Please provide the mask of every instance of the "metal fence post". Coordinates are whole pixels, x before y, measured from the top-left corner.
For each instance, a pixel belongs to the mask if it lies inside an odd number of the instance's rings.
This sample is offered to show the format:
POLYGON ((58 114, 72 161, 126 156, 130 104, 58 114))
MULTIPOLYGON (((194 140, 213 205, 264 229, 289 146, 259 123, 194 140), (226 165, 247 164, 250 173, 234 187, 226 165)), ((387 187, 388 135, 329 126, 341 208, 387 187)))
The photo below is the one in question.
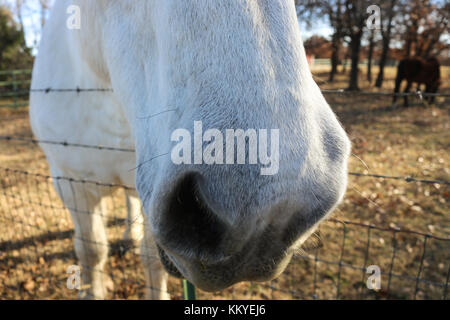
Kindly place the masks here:
POLYGON ((196 300, 196 289, 194 285, 188 281, 186 280, 184 280, 182 281, 183 285, 184 299, 187 300, 196 300))

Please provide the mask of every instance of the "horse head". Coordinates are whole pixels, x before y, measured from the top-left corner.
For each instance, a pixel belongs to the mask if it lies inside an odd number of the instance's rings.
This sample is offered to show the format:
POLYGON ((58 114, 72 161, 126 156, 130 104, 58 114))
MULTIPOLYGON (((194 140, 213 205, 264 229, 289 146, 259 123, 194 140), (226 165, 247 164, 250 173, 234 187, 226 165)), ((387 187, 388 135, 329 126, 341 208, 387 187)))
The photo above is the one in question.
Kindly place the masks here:
POLYGON ((80 0, 80 6, 91 6, 81 23, 96 32, 80 40, 96 44, 88 54, 93 71, 109 81, 123 107, 123 111, 132 130, 137 152, 136 185, 163 263, 171 274, 187 278, 200 288, 207 290, 219 290, 240 281, 265 281, 278 276, 285 268, 295 251, 342 199, 345 191, 350 141, 311 76, 302 42, 293 0, 233 0, 227 1, 205 0, 137 0, 133 1, 99 0, 89 4, 80 0))

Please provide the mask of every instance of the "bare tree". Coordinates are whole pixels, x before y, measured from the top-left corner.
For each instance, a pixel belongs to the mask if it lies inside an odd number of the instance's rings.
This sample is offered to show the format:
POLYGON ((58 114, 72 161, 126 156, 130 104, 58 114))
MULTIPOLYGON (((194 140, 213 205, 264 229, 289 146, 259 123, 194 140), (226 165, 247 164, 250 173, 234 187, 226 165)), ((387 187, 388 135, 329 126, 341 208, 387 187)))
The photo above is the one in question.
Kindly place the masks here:
POLYGON ((371 29, 369 37, 369 45, 368 56, 367 75, 367 79, 370 84, 372 81, 372 71, 373 57, 375 46, 375 29, 371 29))
POLYGON ((402 12, 403 18, 401 22, 402 27, 400 41, 404 41, 404 50, 405 56, 417 56, 428 57, 437 55, 444 50, 449 49, 449 44, 442 35, 449 34, 450 2, 446 1, 416 0, 410 0, 403 2, 402 12))
POLYGON ((51 1, 49 0, 39 0, 41 13, 41 28, 42 30, 45 25, 47 17, 47 14, 50 8, 51 1))
POLYGON ((329 76, 329 80, 331 83, 334 79, 334 77, 338 70, 339 60, 339 55, 342 44, 343 32, 343 5, 342 0, 337 0, 334 7, 328 6, 327 9, 328 14, 331 24, 334 28, 334 32, 332 38, 332 51, 331 62, 332 68, 329 76))
POLYGON ((16 0, 15 3, 15 12, 17 16, 18 20, 22 30, 24 30, 23 15, 24 0, 16 0))
POLYGON ((444 6, 440 7, 437 5, 432 5, 430 14, 423 25, 423 32, 421 33, 421 37, 422 41, 418 45, 417 55, 427 58, 434 55, 438 55, 441 51, 446 49, 450 47, 448 43, 444 45, 439 45, 441 42, 442 36, 449 33, 450 2, 447 2, 444 6))
POLYGON ((371 2, 367 0, 345 0, 344 29, 345 35, 350 38, 351 61, 350 81, 347 90, 352 91, 359 90, 358 81, 361 44, 368 15, 367 10, 371 2))
POLYGON ((382 5, 383 12, 382 17, 381 36, 382 34, 382 50, 380 59, 379 64, 379 71, 376 82, 375 87, 381 88, 384 78, 384 70, 387 60, 391 42, 394 23, 394 19, 397 11, 395 10, 398 0, 390 0, 389 2, 381 1, 380 5, 382 5), (382 18, 385 17, 385 19, 382 18))
POLYGON ((335 0, 327 1, 323 0, 309 1, 295 0, 298 16, 310 25, 318 18, 325 16, 333 29, 333 33, 331 41, 332 45, 331 63, 332 67, 329 77, 329 81, 333 81, 338 69, 339 61, 339 54, 342 46, 344 22, 343 23, 344 0, 335 0))

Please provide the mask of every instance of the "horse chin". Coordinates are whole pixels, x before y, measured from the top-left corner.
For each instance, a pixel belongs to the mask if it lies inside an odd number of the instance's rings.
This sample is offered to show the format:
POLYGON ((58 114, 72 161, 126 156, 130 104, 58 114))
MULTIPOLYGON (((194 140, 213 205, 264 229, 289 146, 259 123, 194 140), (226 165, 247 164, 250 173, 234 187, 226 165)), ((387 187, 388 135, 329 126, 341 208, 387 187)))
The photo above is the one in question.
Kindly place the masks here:
MULTIPOLYGON (((217 282, 218 281, 209 281, 210 278, 201 276, 194 276, 195 279, 190 279, 191 282, 196 284, 197 287, 208 292, 216 292, 227 288, 238 282, 244 281, 265 282, 278 278, 286 268, 292 258, 294 250, 291 248, 276 258, 276 265, 271 268, 266 268, 254 267, 254 269, 258 271, 254 274, 246 274, 244 278, 240 277, 217 282)), ((160 246, 157 243, 157 246, 161 262, 165 270, 172 276, 181 279, 187 279, 188 277, 183 274, 188 274, 184 268, 177 263, 175 259, 160 246)), ((269 260, 258 261, 257 264, 269 265, 275 260, 271 259, 269 260)), ((217 277, 212 277, 217 280, 217 277)), ((232 267, 228 266, 227 269, 232 267)))
POLYGON ((157 247, 161 262, 165 270, 172 276, 177 278, 182 279, 184 278, 180 271, 178 269, 170 259, 162 248, 158 245, 157 246, 157 247))

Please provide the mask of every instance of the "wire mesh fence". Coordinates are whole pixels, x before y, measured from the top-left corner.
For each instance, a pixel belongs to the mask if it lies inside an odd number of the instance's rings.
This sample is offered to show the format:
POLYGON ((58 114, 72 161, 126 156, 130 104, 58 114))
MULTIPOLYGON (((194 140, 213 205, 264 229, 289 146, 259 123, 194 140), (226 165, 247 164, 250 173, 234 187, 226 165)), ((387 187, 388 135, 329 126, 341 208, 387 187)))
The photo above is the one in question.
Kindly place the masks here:
MULTIPOLYGON (((155 288, 146 288, 144 270, 140 256, 143 252, 123 236, 129 225, 139 223, 128 218, 126 204, 127 192, 134 192, 134 187, 74 179, 70 177, 51 177, 39 145, 57 145, 63 148, 78 148, 101 151, 133 153, 133 149, 116 146, 104 146, 75 143, 68 141, 37 140, 30 136, 22 135, 19 129, 5 135, 6 129, 0 137, 0 154, 5 153, 17 162, 0 162, 0 298, 19 299, 59 299, 76 298, 79 291, 69 288, 68 283, 71 268, 79 264, 73 249, 74 230, 69 212, 55 192, 59 183, 64 182, 80 190, 85 186, 94 187, 112 196, 107 198, 100 212, 83 212, 87 214, 101 214, 107 228, 108 242, 95 243, 108 248, 109 255, 105 269, 100 271, 104 273, 105 283, 113 283, 106 298, 117 299, 143 299, 146 289, 159 290, 155 288), (20 165, 25 156, 34 160, 20 165)), ((283 275, 275 280, 265 283, 240 283, 222 292, 210 293, 198 292, 198 298, 203 299, 448 299, 448 288, 450 269, 449 245, 450 239, 445 232, 437 234, 400 227, 385 221, 381 224, 370 221, 347 221, 344 212, 362 210, 372 211, 376 204, 362 193, 360 199, 354 199, 338 214, 339 218, 328 219, 295 256, 283 275), (369 289, 368 285, 374 265, 380 272, 381 286, 379 290, 369 289)), ((352 95, 352 104, 360 103, 364 108, 344 110, 344 106, 348 108, 348 93, 340 90, 324 91, 335 110, 356 121, 391 108, 390 103, 380 99, 392 98, 392 94, 379 93, 367 95, 363 92, 352 95), (367 96, 386 103, 371 102, 366 108, 367 96)), ((428 185, 448 188, 450 181, 437 177, 421 177, 411 174, 406 176, 364 172, 350 172, 350 180, 370 180, 418 186, 428 185)), ((30 90, 39 93, 73 94, 107 92, 111 89, 85 89, 81 88, 63 89, 44 88, 30 90)), ((183 290, 180 280, 170 279, 167 291, 173 299, 183 299, 183 290)), ((446 106, 449 95, 445 93, 439 95, 442 105, 446 106)), ((421 102, 426 95, 420 93, 405 94, 416 97, 421 102)), ((24 96, 31 91, 23 91, 24 96)), ((82 239, 86 243, 92 240, 82 239)))
MULTIPOLYGON (((355 99, 366 99, 368 98, 381 100, 382 99, 392 99, 393 97, 402 98, 413 98, 417 103, 429 105, 429 98, 439 98, 446 102, 450 99, 450 92, 445 88, 437 93, 431 93, 421 90, 419 86, 414 92, 400 92, 396 93, 391 91, 373 91, 359 90, 333 89, 323 89, 322 93, 330 99, 332 104, 337 104, 344 99, 350 96, 355 99)), ((93 93, 112 93, 115 91, 111 88, 86 88, 82 87, 66 88, 54 88, 50 87, 44 88, 29 88, 30 80, 22 81, 15 80, 11 82, 0 82, 0 88, 2 83, 7 84, 14 84, 13 90, 0 90, 0 99, 9 102, 0 104, 0 107, 13 107, 28 106, 27 100, 28 96, 33 93, 52 94, 70 94, 93 93), (9 103, 11 98, 14 102, 13 104, 9 103), (16 102, 20 99, 20 103, 16 102)), ((395 107, 402 104, 402 101, 399 101, 395 104, 391 103, 389 107, 395 107)), ((24 71, 18 71, 16 72, 11 72, 11 74, 29 74, 24 71)), ((366 112, 372 110, 365 110, 366 112)))
POLYGON ((0 108, 17 108, 29 105, 28 104, 28 99, 27 95, 21 94, 20 92, 28 90, 31 83, 31 70, 12 70, 8 71, 0 71, 0 98, 4 98, 0 100, 0 108))
MULTIPOLYGON (((328 219, 298 253, 282 276, 268 283, 245 283, 236 285, 222 292, 210 293, 199 292, 199 298, 206 299, 447 299, 449 276, 449 239, 426 233, 402 229, 393 226, 385 227, 339 219, 328 219), (381 290, 368 289, 367 282, 371 274, 367 272, 369 266, 379 267, 381 279, 381 290)), ((96 243, 109 248, 109 258, 104 272, 106 281, 114 283, 114 289, 109 292, 108 299, 141 299, 145 293, 144 269, 137 247, 122 237, 129 223, 136 223, 127 218, 126 193, 135 189, 131 186, 107 184, 101 182, 79 180, 66 177, 52 177, 44 173, 0 167, 0 284, 0 297, 15 299, 54 298, 75 298, 78 292, 67 287, 68 269, 79 264, 73 250, 73 226, 67 209, 56 194, 54 186, 64 181, 71 185, 92 186, 111 194, 99 214, 105 219, 109 243, 96 243)), ((66 148, 92 148, 97 147, 53 141, 38 141, 30 137, 2 136, 0 140, 4 148, 17 151, 41 143, 57 143, 66 148)), ((392 179, 401 183, 441 183, 445 188, 449 181, 409 178, 391 176, 369 175, 354 173, 353 179, 392 179)), ((172 278, 169 282, 168 292, 173 299, 181 299, 183 294, 180 281, 172 278)), ((116 148, 97 146, 98 150, 113 150, 116 148)), ((118 148, 116 152, 132 152, 132 150, 118 148)))

